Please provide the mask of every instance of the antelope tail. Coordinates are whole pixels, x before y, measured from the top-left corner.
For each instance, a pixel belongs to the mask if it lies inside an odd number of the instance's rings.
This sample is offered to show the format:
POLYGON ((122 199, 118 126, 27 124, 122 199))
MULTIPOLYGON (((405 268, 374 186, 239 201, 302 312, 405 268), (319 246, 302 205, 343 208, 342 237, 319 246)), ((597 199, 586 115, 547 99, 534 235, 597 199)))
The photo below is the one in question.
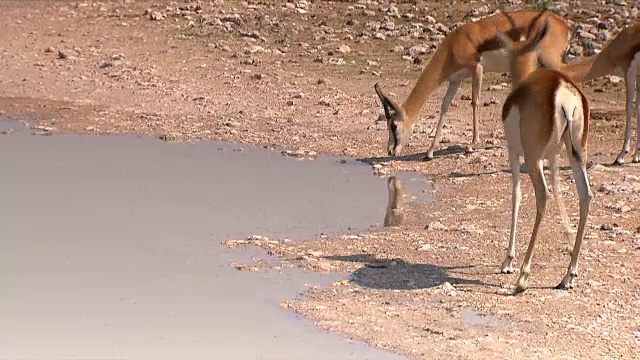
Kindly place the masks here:
POLYGON ((577 159, 582 162, 582 157, 580 153, 574 148, 572 129, 572 124, 574 120, 577 108, 575 106, 570 116, 565 106, 562 106, 563 115, 566 121, 565 123, 565 127, 563 131, 563 138, 565 131, 569 138, 569 143, 571 147, 571 152, 573 156, 577 159))

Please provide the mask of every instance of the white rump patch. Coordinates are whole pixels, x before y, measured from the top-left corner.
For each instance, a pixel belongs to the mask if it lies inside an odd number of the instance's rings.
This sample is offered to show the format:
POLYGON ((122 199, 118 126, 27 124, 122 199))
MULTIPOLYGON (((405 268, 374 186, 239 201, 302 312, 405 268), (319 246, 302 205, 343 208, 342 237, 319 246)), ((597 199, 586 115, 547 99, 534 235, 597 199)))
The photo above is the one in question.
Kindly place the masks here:
POLYGON ((562 81, 556 93, 555 104, 555 117, 554 115, 555 128, 549 146, 557 146, 557 151, 562 145, 562 132, 567 125, 571 127, 572 142, 579 148, 581 141, 583 129, 584 115, 581 95, 577 89, 569 83, 562 81))

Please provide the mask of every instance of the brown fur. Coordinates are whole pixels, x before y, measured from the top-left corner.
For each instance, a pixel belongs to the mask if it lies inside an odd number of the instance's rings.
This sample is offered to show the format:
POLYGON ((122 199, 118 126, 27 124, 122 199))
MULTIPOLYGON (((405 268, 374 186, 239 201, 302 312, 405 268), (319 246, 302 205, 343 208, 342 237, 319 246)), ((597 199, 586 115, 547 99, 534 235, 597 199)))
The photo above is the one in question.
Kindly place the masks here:
MULTIPOLYGON (((634 57, 640 50, 640 21, 634 25, 630 25, 625 28, 613 39, 606 44, 604 48, 598 55, 590 57, 576 63, 567 64, 563 65, 558 69, 575 81, 585 81, 601 77, 610 74, 621 75, 625 80, 627 108, 625 138, 622 149, 614 162, 619 165, 624 164, 624 158, 629 149, 631 138, 632 120, 632 110, 633 102, 630 98, 634 87, 634 83, 627 83, 627 75, 634 57)), ((633 161, 638 161, 640 150, 636 149, 633 161)), ((640 137, 640 131, 637 130, 636 136, 640 137)))
MULTIPOLYGON (((590 203, 592 195, 586 173, 585 164, 589 116, 589 104, 583 93, 569 77, 557 71, 543 68, 537 68, 537 47, 546 34, 548 27, 548 19, 543 28, 530 35, 526 41, 514 44, 502 35, 498 37, 509 48, 511 56, 511 71, 513 75, 513 89, 507 98, 503 107, 502 116, 507 137, 509 158, 512 175, 512 216, 509 243, 506 257, 501 266, 502 273, 513 273, 512 263, 515 256, 515 246, 519 208, 521 199, 519 157, 523 156, 535 191, 537 212, 529 244, 516 285, 516 292, 521 292, 527 289, 527 281, 530 274, 533 252, 546 207, 548 192, 541 162, 548 157, 553 181, 554 189, 567 234, 570 232, 566 213, 558 187, 558 153, 560 149, 555 143, 550 144, 554 131, 561 132, 561 141, 566 145, 580 200, 580 219, 568 271, 558 287, 562 289, 572 288, 577 271, 578 259, 584 236, 590 203), (555 129, 558 124, 555 118, 559 91, 566 88, 573 96, 579 96, 583 110, 580 146, 574 142, 572 131, 575 119, 566 119, 569 123, 562 125, 564 129, 555 129), (518 113, 511 113, 514 107, 518 107, 518 113)), ((573 98, 567 98, 561 103, 563 107, 568 104, 576 105, 573 98)))
POLYGON ((549 36, 541 41, 539 55, 544 63, 559 67, 568 41, 568 25, 563 18, 550 12, 524 11, 517 11, 510 13, 498 13, 474 22, 460 26, 446 37, 436 51, 428 64, 423 70, 415 85, 402 105, 398 106, 381 92, 376 85, 376 90, 384 106, 389 132, 388 153, 394 156, 408 143, 423 106, 430 95, 444 82, 449 82, 449 87, 441 105, 441 112, 437 125, 434 139, 427 153, 427 158, 432 158, 435 147, 439 142, 448 107, 459 87, 462 79, 470 76, 472 80, 473 143, 479 142, 478 119, 478 105, 483 74, 486 71, 494 72, 498 70, 491 61, 498 54, 492 54, 483 65, 483 52, 503 48, 498 40, 499 34, 519 39, 537 26, 534 20, 545 17, 549 32, 549 36))
MULTIPOLYGON (((481 51, 497 50, 501 47, 495 36, 496 32, 494 25, 495 23, 499 32, 508 33, 510 37, 516 39, 525 34, 533 24, 533 20, 541 14, 537 11, 519 11, 508 13, 513 21, 509 21, 502 13, 495 14, 477 21, 465 24, 457 28, 445 38, 434 54, 430 62, 423 70, 416 84, 402 106, 407 116, 407 120, 413 125, 417 120, 420 112, 429 95, 455 72, 471 66, 480 61, 481 51)), ((557 39, 568 39, 568 26, 562 18, 548 11, 547 15, 550 20, 550 32, 546 39, 540 43, 541 53, 544 63, 551 67, 559 66, 562 62, 562 57, 567 41, 562 42, 557 39)))
POLYGON ((622 69, 625 74, 629 67, 632 59, 635 54, 640 51, 640 22, 633 25, 629 26, 620 31, 616 37, 607 43, 601 52, 594 56, 583 59, 581 61, 568 64, 563 64, 559 67, 545 63, 549 67, 560 71, 576 81, 586 81, 601 77, 610 74, 616 73, 617 68, 622 69))
POLYGON ((527 131, 523 128, 521 131, 530 135, 528 137, 540 139, 548 139, 552 132, 555 98, 556 91, 560 83, 560 79, 555 72, 540 68, 535 71, 535 76, 528 77, 521 82, 518 85, 507 98, 503 107, 502 120, 505 121, 512 107, 515 106, 521 107, 530 106, 536 109, 542 114, 549 114, 549 116, 539 123, 529 124, 522 124, 523 126, 530 125, 528 127, 533 133, 527 131))

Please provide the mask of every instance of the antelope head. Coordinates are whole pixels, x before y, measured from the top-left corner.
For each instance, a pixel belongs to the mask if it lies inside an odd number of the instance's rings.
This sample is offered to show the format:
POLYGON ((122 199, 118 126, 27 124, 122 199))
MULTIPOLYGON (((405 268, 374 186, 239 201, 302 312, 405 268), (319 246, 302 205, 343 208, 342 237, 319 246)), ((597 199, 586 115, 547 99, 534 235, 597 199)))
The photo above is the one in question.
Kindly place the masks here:
POLYGON ((413 124, 408 119, 405 112, 402 107, 385 95, 383 93, 378 83, 376 83, 374 87, 377 94, 380 99, 383 106, 389 134, 388 144, 387 148, 389 156, 396 156, 409 141, 413 130, 413 124))

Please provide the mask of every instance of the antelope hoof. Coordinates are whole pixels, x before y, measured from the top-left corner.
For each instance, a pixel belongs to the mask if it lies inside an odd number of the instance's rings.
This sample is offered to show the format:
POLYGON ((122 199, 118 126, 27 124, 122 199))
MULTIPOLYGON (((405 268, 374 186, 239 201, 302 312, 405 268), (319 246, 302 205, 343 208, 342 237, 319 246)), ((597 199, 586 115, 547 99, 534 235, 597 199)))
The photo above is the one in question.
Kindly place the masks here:
POLYGON ((428 161, 434 159, 433 150, 429 150, 423 159, 424 161, 428 161))
POLYGON ((522 273, 518 279, 515 289, 515 293, 521 293, 525 291, 528 287, 527 283, 528 275, 529 274, 523 273, 522 273))
POLYGON ((475 144, 469 144, 464 147, 464 154, 467 155, 475 153, 477 151, 474 148, 475 144))
POLYGON ((519 294, 525 292, 527 289, 527 285, 525 284, 521 284, 519 281, 516 285, 514 292, 515 294, 519 294))
POLYGON ((622 154, 618 156, 614 162, 613 165, 621 166, 625 164, 624 155, 622 154))
POLYGON ((512 265, 513 258, 508 258, 504 260, 501 266, 501 273, 504 274, 510 274, 514 273, 514 269, 512 265))
POLYGON ((572 274, 568 273, 563 279, 560 284, 558 284, 555 288, 555 289, 562 290, 567 290, 571 289, 575 286, 574 285, 573 281, 577 274, 572 274))
POLYGON ((637 151, 633 156, 632 162, 635 163, 640 163, 640 151, 637 151))
POLYGON ((573 288, 573 281, 570 281, 566 283, 563 281, 555 287, 555 289, 560 290, 569 290, 573 288))
POLYGON ((562 253, 569 255, 571 255, 573 251, 573 246, 570 244, 568 244, 564 246, 562 250, 562 253))

